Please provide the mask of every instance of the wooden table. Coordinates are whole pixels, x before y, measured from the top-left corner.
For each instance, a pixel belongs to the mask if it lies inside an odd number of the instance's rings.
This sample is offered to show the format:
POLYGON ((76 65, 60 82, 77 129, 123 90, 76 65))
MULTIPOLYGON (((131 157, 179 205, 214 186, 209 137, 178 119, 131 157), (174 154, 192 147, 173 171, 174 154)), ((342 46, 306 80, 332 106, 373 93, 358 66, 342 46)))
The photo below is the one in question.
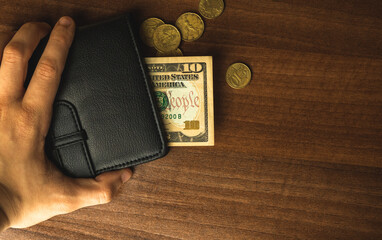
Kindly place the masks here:
MULTIPOLYGON (((136 168, 132 180, 125 185, 120 195, 110 204, 83 209, 67 215, 57 217, 28 229, 10 230, 0 235, 0 239, 382 239, 382 2, 378 0, 309 0, 227 0, 224 14, 215 20, 206 20, 206 31, 201 39, 192 43, 184 43, 181 47, 186 55, 214 55, 215 126, 216 147, 172 148, 167 157, 136 168), (225 82, 225 70, 232 62, 246 62, 253 70, 253 80, 247 88, 240 90, 231 89, 225 82)), ((80 26, 130 11, 138 24, 148 17, 156 16, 172 24, 182 12, 198 10, 198 0, 142 0, 138 1, 74 0, 20 0, 16 1, 0 0, 0 31, 16 30, 25 21, 43 20, 53 24, 61 15, 71 15, 80 26)), ((146 56, 154 55, 152 50, 146 50, 146 56)))

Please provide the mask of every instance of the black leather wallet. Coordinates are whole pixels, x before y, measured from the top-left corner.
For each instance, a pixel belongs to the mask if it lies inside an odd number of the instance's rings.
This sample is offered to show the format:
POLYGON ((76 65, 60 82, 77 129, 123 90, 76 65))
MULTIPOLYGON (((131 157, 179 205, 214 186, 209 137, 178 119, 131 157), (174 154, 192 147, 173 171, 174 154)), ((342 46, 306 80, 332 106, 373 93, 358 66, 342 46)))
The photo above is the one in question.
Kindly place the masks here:
MULTIPOLYGON (((46 141, 46 153, 67 175, 75 177, 94 177, 103 172, 133 166, 153 160, 163 156, 167 153, 167 149, 162 126, 156 110, 156 104, 140 53, 138 49, 134 32, 128 14, 114 19, 96 24, 77 28, 74 40, 70 50, 53 108, 53 116, 49 132, 46 141)), ((48 39, 44 39, 37 48, 29 62, 28 75, 25 85, 26 88, 48 39)))

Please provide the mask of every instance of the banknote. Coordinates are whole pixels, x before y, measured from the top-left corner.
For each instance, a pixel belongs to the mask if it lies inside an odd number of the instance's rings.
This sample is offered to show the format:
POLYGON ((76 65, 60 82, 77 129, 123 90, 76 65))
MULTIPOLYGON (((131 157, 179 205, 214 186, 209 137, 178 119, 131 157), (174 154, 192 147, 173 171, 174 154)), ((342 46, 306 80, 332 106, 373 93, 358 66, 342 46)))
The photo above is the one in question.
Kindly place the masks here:
POLYGON ((148 72, 154 85, 154 89, 160 112, 167 134, 169 146, 214 146, 213 80, 213 72, 212 57, 208 56, 203 57, 160 57, 146 58, 145 60, 148 68, 148 72))

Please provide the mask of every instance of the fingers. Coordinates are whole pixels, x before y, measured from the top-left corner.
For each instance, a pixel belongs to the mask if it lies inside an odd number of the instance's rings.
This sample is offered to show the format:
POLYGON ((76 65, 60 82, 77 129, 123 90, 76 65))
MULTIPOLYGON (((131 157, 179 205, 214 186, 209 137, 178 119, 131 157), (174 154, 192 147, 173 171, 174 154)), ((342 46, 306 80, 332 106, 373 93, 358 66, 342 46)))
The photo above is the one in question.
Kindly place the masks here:
POLYGON ((76 196, 78 205, 75 206, 75 209, 90 206, 107 203, 111 201, 114 196, 115 196, 122 185, 130 179, 132 175, 132 172, 129 168, 104 173, 98 176, 94 179, 72 179, 75 181, 75 185, 79 188, 77 192, 79 196, 76 196))
POLYGON ((14 32, 0 32, 0 64, 1 66, 1 62, 3 51, 5 47, 13 36, 14 36, 14 32))
POLYGON ((0 72, 0 97, 11 101, 22 97, 24 90, 23 84, 27 73, 27 64, 34 50, 37 46, 39 42, 50 30, 50 26, 46 23, 26 23, 20 28, 5 47, 2 56, 0 72))
POLYGON ((23 103, 41 113, 51 112, 54 99, 56 95, 62 73, 66 60, 68 52, 74 37, 75 25, 73 20, 68 17, 62 17, 55 26, 52 31, 46 47, 42 55, 36 68, 30 83, 26 91, 23 99, 23 103))

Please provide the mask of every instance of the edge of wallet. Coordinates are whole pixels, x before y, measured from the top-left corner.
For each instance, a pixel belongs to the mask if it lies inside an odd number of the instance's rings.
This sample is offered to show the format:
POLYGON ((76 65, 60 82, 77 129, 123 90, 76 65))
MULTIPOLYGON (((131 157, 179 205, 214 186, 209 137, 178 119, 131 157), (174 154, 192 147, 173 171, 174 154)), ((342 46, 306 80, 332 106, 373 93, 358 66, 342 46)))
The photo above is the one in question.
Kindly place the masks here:
POLYGON ((201 56, 183 57, 150 57, 145 59, 149 75, 154 86, 155 95, 158 101, 159 111, 166 130, 168 141, 168 146, 214 146, 214 114, 213 91, 213 61, 212 56, 201 56))

